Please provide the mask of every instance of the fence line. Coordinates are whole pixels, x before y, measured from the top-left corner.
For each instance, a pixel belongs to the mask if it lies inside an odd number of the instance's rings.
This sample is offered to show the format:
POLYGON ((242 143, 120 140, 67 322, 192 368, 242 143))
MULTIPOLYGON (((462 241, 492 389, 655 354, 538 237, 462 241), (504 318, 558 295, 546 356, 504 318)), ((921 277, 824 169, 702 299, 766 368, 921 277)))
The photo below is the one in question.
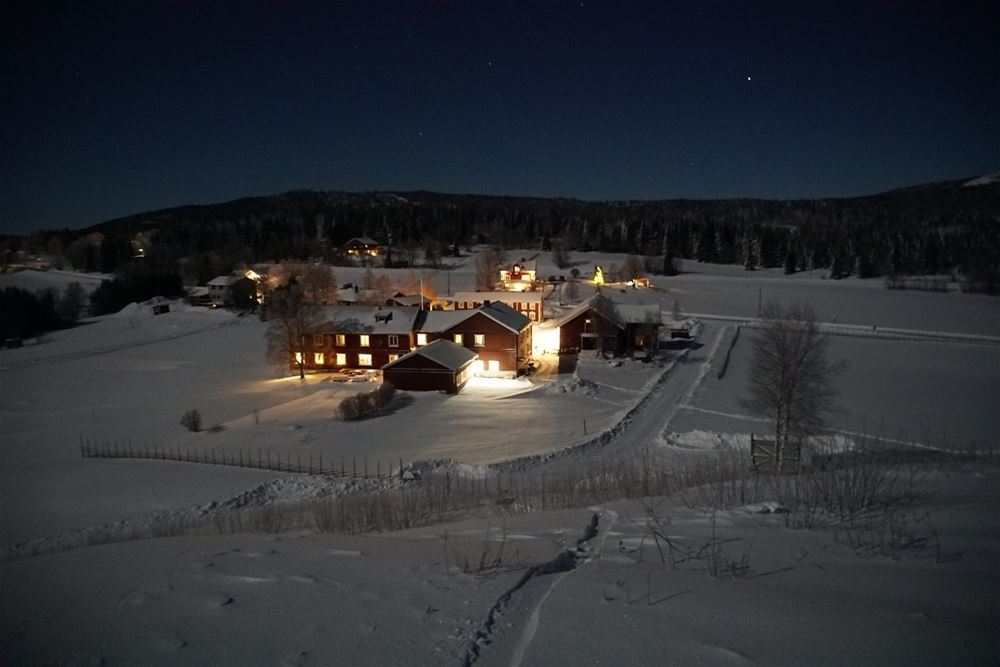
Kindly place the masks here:
POLYGON ((370 468, 368 457, 352 457, 349 461, 342 457, 337 461, 324 458, 320 453, 317 458, 310 452, 307 459, 303 459, 301 452, 297 452, 293 460, 290 449, 283 452, 260 448, 240 448, 226 452, 225 448, 183 448, 178 445, 171 447, 158 443, 99 440, 81 437, 79 444, 82 458, 159 460, 200 464, 230 466, 279 472, 312 474, 354 479, 386 479, 403 476, 404 467, 402 459, 387 465, 381 460, 374 460, 374 469, 370 468))

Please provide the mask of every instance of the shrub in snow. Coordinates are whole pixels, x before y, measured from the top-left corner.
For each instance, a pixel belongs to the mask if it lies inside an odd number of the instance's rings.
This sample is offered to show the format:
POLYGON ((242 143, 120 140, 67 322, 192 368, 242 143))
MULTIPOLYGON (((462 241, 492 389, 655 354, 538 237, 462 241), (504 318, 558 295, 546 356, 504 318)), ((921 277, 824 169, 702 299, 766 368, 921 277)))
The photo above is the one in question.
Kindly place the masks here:
POLYGON ((386 381, 378 388, 370 392, 355 395, 344 399, 338 407, 338 414, 341 419, 347 421, 364 419, 373 416, 389 404, 395 393, 395 386, 386 381))
POLYGON ((199 411, 195 409, 192 409, 185 412, 182 416, 180 423, 191 432, 199 432, 201 429, 201 416, 199 411))

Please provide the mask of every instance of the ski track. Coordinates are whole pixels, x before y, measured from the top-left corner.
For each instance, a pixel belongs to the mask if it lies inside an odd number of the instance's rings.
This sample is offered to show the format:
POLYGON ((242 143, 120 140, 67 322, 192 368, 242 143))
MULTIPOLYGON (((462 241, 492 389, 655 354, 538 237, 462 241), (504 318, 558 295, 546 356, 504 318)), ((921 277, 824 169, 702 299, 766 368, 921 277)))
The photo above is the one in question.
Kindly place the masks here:
MULTIPOLYGON (((541 611, 546 601, 564 579, 576 571, 575 568, 559 575, 549 586, 532 610, 528 622, 511 659, 511 667, 519 667, 523 661, 524 655, 534 639, 538 629, 541 611)), ((596 551, 584 563, 590 562, 594 555, 599 560, 602 556, 605 542, 608 535, 613 529, 618 517, 616 512, 598 508, 590 508, 598 512, 602 518, 601 522, 602 528, 596 551)))

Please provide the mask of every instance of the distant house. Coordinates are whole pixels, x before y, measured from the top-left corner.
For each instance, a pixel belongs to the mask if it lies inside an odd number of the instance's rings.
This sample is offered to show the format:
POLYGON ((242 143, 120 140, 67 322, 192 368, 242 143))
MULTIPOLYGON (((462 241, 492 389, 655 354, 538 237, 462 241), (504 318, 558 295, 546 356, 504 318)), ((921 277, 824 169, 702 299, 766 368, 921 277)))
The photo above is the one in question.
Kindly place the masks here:
POLYGON ((361 257, 377 257, 383 255, 385 251, 385 247, 375 240, 368 237, 355 237, 348 241, 344 246, 345 253, 350 256, 361 257))
POLYGON ((523 258, 509 266, 501 268, 500 273, 500 283, 503 288, 507 290, 518 291, 534 290, 537 277, 536 261, 532 260, 526 260, 523 258))
POLYGON ((513 375, 526 367, 531 355, 531 338, 532 332, 530 319, 501 302, 488 302, 473 310, 435 311, 424 311, 417 326, 416 341, 418 346, 426 345, 435 340, 446 339, 474 351, 478 356, 475 367, 476 374, 503 375, 513 375))
POLYGON ((500 291, 492 291, 490 292, 456 292, 453 298, 455 310, 461 310, 474 309, 491 302, 502 302, 529 318, 532 322, 539 323, 544 319, 544 292, 500 291))
POLYGON ((382 369, 384 381, 390 382, 398 389, 411 391, 434 390, 457 394, 474 373, 477 354, 466 347, 445 339, 438 339, 407 354, 385 365, 382 369))
MULTIPOLYGON (((410 352, 415 345, 414 325, 420 311, 415 308, 351 307, 334 307, 323 309, 326 321, 319 331, 302 336, 296 357, 301 354, 306 371, 353 369, 376 370, 410 352)), ((298 358, 290 359, 290 368, 296 369, 298 358)))
POLYGON ((661 320, 660 307, 656 305, 610 304, 613 308, 607 309, 599 307, 595 296, 557 318, 537 326, 534 334, 536 341, 535 352, 573 353, 583 350, 599 350, 615 356, 632 355, 637 353, 648 353, 656 350, 661 320))
POLYGON ((223 275, 215 278, 207 283, 209 304, 216 307, 231 305, 235 302, 242 303, 249 300, 256 301, 257 283, 245 276, 223 275))

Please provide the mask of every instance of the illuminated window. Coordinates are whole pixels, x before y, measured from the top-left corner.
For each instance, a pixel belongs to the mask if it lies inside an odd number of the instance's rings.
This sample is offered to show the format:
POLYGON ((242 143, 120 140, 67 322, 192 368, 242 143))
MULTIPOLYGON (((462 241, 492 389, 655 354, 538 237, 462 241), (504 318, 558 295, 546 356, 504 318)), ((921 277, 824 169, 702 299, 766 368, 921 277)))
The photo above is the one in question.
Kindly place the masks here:
POLYGON ((388 335, 388 346, 393 348, 398 347, 398 335, 388 335))
POLYGON ((488 363, 488 367, 490 372, 499 372, 500 368, 499 360, 490 360, 488 363))
POLYGON ((369 335, 365 334, 361 334, 359 337, 359 346, 366 347, 370 346, 370 339, 369 335))
POLYGON ((303 362, 303 354, 300 352, 296 352, 294 356, 296 364, 302 364, 303 362))
POLYGON ((422 346, 427 344, 427 333, 417 333, 417 345, 422 346))
POLYGON ((358 366, 372 366, 372 354, 358 354, 358 366))
POLYGON ((457 344, 462 345, 463 343, 463 334, 459 333, 453 335, 453 341, 457 344))
POLYGON ((314 363, 317 365, 323 365, 325 357, 323 353, 314 353, 314 363))
POLYGON ((336 353, 336 366, 342 367, 347 365, 346 357, 346 353, 336 353))
POLYGON ((388 360, 390 363, 395 361, 399 358, 400 354, 390 353, 388 356, 388 360))
POLYGON ((337 334, 336 337, 336 345, 339 346, 346 346, 346 335, 342 334, 337 334))
POLYGON ((324 343, 324 338, 323 334, 314 334, 313 338, 313 342, 314 346, 322 346, 324 343))
POLYGON ((485 334, 474 334, 474 347, 485 347, 485 334))

